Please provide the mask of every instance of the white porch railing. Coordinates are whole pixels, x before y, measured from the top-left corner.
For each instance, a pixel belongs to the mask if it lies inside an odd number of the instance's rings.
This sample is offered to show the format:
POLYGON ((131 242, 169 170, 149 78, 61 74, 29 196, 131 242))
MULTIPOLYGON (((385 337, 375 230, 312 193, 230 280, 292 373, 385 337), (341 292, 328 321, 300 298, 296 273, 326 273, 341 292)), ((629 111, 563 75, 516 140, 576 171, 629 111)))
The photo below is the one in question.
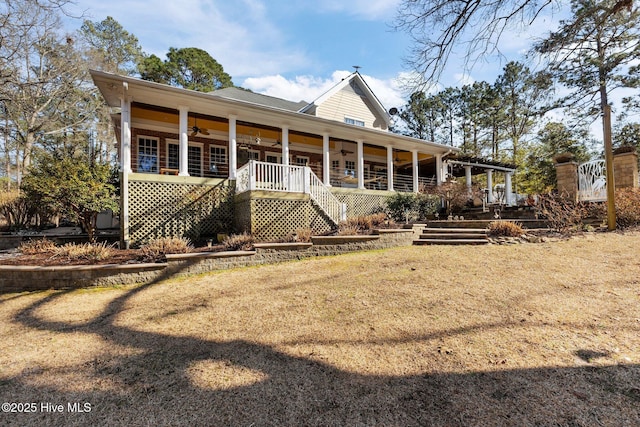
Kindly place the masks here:
POLYGON ((308 166, 295 166, 261 162, 252 160, 237 170, 236 189, 237 194, 249 191, 260 190, 301 193, 309 194, 311 198, 336 224, 346 219, 346 205, 340 202, 328 189, 308 166))

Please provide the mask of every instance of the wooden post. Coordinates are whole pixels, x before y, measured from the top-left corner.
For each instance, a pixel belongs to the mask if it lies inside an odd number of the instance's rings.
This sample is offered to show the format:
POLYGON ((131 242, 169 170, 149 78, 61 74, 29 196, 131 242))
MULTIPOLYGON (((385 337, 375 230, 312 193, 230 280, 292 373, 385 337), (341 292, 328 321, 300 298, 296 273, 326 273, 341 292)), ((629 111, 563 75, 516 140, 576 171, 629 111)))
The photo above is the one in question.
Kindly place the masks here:
POLYGON ((608 231, 616 230, 615 194, 615 185, 613 159, 612 139, 611 130, 611 108, 609 105, 605 105, 603 109, 603 128, 606 170, 607 194, 607 217, 608 231))

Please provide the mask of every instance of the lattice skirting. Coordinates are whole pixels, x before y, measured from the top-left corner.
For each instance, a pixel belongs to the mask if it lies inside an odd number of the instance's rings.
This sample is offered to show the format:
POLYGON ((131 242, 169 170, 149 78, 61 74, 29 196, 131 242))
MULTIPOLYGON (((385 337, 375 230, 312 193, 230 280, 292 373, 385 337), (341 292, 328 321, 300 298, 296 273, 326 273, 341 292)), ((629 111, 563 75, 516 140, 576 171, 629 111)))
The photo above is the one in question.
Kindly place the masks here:
POLYGON ((343 203, 347 204, 347 218, 352 217, 371 214, 380 210, 386 207, 386 198, 395 193, 389 192, 377 192, 362 190, 344 190, 332 189, 333 194, 343 203))
MULTIPOLYGON (((156 182, 153 178, 140 176, 129 180, 129 216, 130 244, 135 247, 157 237, 189 237, 196 245, 219 233, 250 232, 258 241, 272 241, 284 238, 297 230, 311 228, 314 234, 326 233, 336 226, 307 195, 270 192, 249 192, 235 196, 234 183, 223 180, 196 180, 161 177, 156 182)), ((387 197, 394 193, 353 190, 338 190, 333 193, 339 200, 347 205, 347 217, 370 214, 385 207, 387 197)))
POLYGON ((189 183, 187 179, 182 182, 158 182, 145 179, 138 180, 133 179, 129 180, 130 244, 135 247, 157 237, 187 237, 197 244, 219 233, 228 233, 232 231, 234 214, 233 196, 235 191, 233 186, 228 181, 212 180, 205 184, 199 182, 189 183))
POLYGON ((248 192, 236 197, 235 208, 236 212, 235 227, 252 234, 257 241, 275 241, 284 238, 300 229, 311 229, 315 235, 326 232, 333 228, 332 222, 310 199, 308 195, 270 192, 248 192))

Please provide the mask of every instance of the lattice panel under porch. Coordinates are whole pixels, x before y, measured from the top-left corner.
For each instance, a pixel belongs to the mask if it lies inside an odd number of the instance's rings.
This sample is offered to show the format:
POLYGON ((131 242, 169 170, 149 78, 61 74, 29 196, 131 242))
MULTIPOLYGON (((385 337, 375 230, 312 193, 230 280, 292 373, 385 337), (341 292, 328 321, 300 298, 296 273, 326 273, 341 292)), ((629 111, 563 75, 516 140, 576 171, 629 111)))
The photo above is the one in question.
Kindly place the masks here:
POLYGON ((218 233, 228 232, 232 229, 234 210, 233 202, 234 188, 226 181, 214 186, 210 185, 132 180, 129 184, 130 234, 131 245, 136 246, 158 237, 187 237, 197 243, 210 236, 214 236, 218 233))
POLYGON ((364 193, 350 193, 336 192, 334 194, 339 200, 347 205, 347 218, 362 215, 368 215, 381 209, 386 207, 386 201, 387 195, 379 195, 364 193))
POLYGON ((321 208, 314 203, 310 201, 310 222, 308 226, 313 232, 313 234, 322 234, 336 228, 333 222, 324 212, 321 208))
POLYGON ((251 202, 251 232, 255 239, 263 241, 281 239, 301 228, 305 228, 309 226, 310 222, 309 216, 310 204, 309 200, 263 199, 253 199, 251 202))

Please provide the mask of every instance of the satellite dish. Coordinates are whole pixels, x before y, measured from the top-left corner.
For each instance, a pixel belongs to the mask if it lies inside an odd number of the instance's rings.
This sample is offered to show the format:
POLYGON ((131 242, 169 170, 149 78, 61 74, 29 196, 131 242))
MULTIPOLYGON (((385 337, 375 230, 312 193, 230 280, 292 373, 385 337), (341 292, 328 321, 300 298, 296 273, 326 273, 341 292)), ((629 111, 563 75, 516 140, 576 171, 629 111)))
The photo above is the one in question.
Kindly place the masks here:
POLYGON ((397 115, 398 113, 398 109, 396 107, 392 107, 389 111, 389 114, 393 116, 393 115, 397 115))

